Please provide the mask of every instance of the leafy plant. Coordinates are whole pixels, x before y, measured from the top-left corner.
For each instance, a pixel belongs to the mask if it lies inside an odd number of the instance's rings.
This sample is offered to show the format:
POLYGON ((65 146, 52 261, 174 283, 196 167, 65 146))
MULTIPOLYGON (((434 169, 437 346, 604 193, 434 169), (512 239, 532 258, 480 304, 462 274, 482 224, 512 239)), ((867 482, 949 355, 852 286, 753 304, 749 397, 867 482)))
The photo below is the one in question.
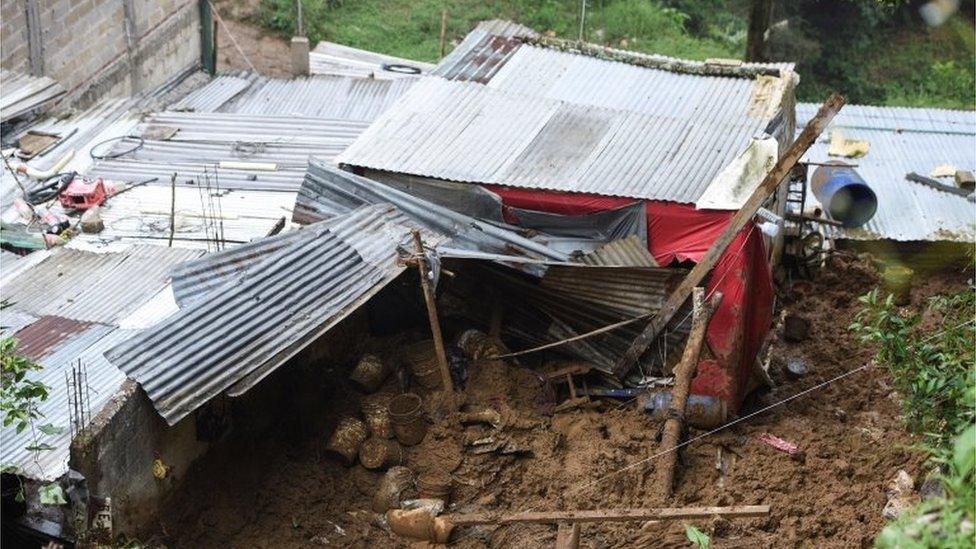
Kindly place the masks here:
MULTIPOLYGON (((17 343, 12 337, 0 339, 0 410, 3 414, 2 423, 4 427, 13 427, 18 434, 29 428, 31 432, 31 442, 25 449, 36 457, 38 453, 53 450, 54 446, 40 440, 38 434, 52 436, 63 432, 62 428, 49 424, 37 426, 35 422, 44 416, 37 406, 49 397, 49 389, 44 383, 28 378, 31 373, 41 370, 41 366, 16 352, 17 343)), ((39 487, 39 498, 41 503, 47 505, 61 505, 66 503, 62 489, 56 482, 39 487)), ((19 473, 16 467, 4 463, 0 468, 5 473, 19 473)), ((24 500, 23 485, 15 497, 19 502, 24 500)))
POLYGON ((695 546, 701 549, 709 549, 711 541, 709 536, 693 525, 685 525, 685 534, 687 539, 695 546))
POLYGON ((28 373, 42 369, 39 365, 22 356, 16 355, 16 341, 9 337, 0 340, 0 412, 3 412, 3 426, 8 427, 13 425, 18 434, 26 428, 32 426, 34 421, 42 416, 37 407, 38 403, 48 398, 48 387, 41 382, 28 379, 28 373))
POLYGON ((932 296, 922 315, 895 307, 891 296, 882 297, 876 289, 860 298, 863 307, 850 327, 864 342, 877 345, 876 361, 887 368, 903 400, 905 415, 909 428, 922 434, 932 463, 939 465, 944 493, 942 497, 926 500, 887 526, 876 540, 876 546, 887 549, 925 547, 972 547, 974 512, 972 503, 976 498, 976 376, 973 366, 976 361, 976 325, 973 314, 976 303, 976 292, 971 289, 957 294, 932 296))

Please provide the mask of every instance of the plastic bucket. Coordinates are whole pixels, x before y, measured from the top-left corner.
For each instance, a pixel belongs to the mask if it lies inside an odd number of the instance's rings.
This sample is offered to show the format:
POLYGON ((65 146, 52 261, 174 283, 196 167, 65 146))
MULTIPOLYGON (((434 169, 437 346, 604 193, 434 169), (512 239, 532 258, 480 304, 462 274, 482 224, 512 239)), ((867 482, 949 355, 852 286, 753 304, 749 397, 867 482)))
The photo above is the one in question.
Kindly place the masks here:
POLYGON ((350 374, 349 379, 356 387, 366 393, 372 393, 379 389, 390 373, 391 369, 385 362, 375 355, 371 354, 366 354, 359 361, 350 374))
POLYGON ((425 340, 404 347, 404 358, 417 382, 423 387, 430 390, 438 389, 442 386, 437 356, 433 340, 425 340))
POLYGON ((419 444, 424 439, 427 429, 427 425, 421 399, 417 394, 408 393, 397 396, 391 400, 388 408, 395 438, 402 444, 408 446, 419 444))
POLYGON ((402 465, 405 457, 403 449, 397 441, 374 437, 371 437, 364 442, 359 451, 359 459, 361 464, 367 469, 376 470, 386 469, 395 466, 402 465))
POLYGON ((373 498, 371 508, 378 513, 384 513, 390 509, 399 508, 400 504, 406 493, 413 490, 415 481, 413 472, 409 468, 398 466, 394 466, 387 471, 380 481, 373 498))
POLYGON ((354 463, 361 446, 368 436, 368 430, 366 424, 362 421, 358 419, 350 417, 346 417, 341 420, 329 440, 327 445, 326 450, 337 457, 348 466, 354 463))
POLYGON ((877 209, 878 205, 876 194, 852 167, 840 163, 833 165, 826 165, 818 167, 813 173, 810 180, 810 185, 814 193, 832 219, 842 222, 843 226, 851 228, 862 226, 872 219, 877 209))
POLYGON ((392 394, 384 393, 380 393, 364 398, 362 402, 361 408, 365 421, 370 432, 373 436, 385 439, 390 439, 395 438, 389 413, 389 404, 393 397, 392 394))

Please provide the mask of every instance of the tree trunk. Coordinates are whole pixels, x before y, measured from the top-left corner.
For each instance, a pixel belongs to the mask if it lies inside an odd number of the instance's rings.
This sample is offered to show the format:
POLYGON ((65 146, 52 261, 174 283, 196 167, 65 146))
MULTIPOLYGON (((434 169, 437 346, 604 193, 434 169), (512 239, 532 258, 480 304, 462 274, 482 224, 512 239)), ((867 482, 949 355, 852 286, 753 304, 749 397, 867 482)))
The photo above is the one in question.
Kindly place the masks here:
POLYGON ((771 24, 773 5, 772 0, 751 0, 751 4, 747 40, 746 61, 753 62, 758 62, 766 60, 764 53, 765 39, 765 34, 771 24))

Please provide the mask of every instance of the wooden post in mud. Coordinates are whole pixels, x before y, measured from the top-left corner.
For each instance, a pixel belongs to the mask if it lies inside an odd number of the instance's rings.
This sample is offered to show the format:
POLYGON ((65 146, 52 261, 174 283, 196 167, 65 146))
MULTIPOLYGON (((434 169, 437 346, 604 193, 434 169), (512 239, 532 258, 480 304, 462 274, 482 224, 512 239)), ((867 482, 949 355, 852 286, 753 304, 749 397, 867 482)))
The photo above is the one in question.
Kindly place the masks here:
POLYGON ((439 60, 443 58, 445 54, 446 40, 447 18, 447 12, 446 8, 442 9, 440 26, 439 45, 439 60))
POLYGON ((412 234, 417 255, 417 267, 426 304, 431 331, 439 366, 443 387, 447 394, 453 395, 453 386, 451 378, 437 312, 433 288, 431 287, 428 268, 424 259, 424 252, 422 240, 419 231, 413 229, 412 234))
MULTIPOLYGON (((693 323, 680 362, 674 367, 674 386, 671 393, 671 400, 667 414, 661 441, 661 447, 664 452, 679 445, 684 423, 684 415, 691 382, 694 376, 704 342, 709 321, 722 298, 721 292, 715 292, 708 303, 704 303, 705 291, 703 287, 695 287, 693 291, 693 323)), ((661 478, 661 492, 666 499, 672 495, 674 472, 677 459, 677 450, 665 453, 661 478)))

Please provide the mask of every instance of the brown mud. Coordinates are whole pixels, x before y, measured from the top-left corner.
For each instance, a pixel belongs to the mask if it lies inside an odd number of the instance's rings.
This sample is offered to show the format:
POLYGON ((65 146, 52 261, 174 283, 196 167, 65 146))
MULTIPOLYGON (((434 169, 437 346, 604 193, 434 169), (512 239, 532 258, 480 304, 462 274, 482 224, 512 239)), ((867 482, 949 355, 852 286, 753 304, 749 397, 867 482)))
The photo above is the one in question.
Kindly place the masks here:
MULTIPOLYGON (((900 468, 917 478, 924 457, 911 447, 919 440, 906 432, 900 417, 899 401, 882 366, 873 366, 688 445, 681 454, 672 506, 769 504, 772 514, 762 519, 697 521, 695 525, 711 536, 714 547, 868 547, 884 524, 885 487, 900 468), (803 457, 792 457, 757 440, 765 432, 799 445, 803 457)), ((435 420, 422 444, 408 449, 408 467, 419 473, 449 473, 455 481, 451 511, 601 509, 662 505, 655 484, 657 459, 628 468, 660 450, 655 439, 660 426, 636 411, 633 403, 603 402, 594 407, 549 416, 539 378, 530 371, 497 361, 472 366, 463 400, 468 408, 490 407, 500 412, 506 426, 462 425, 456 414, 438 419, 438 405, 427 403, 435 420), (489 436, 504 442, 515 455, 473 454, 469 442, 489 436)), ((219 449, 189 475, 180 494, 160 522, 160 541, 170 547, 406 547, 410 543, 388 532, 369 506, 379 475, 357 466, 343 467, 323 454, 328 431, 310 439, 288 442, 286 438, 234 443, 219 449)), ((769 406, 870 362, 873 355, 847 328, 858 306, 857 297, 877 285, 877 275, 866 263, 836 255, 802 295, 783 296, 780 307, 811 320, 810 338, 798 344, 779 341, 779 328, 774 329, 770 373, 776 385, 752 401, 743 413, 769 406), (785 373, 786 360, 800 356, 809 363, 809 373, 795 380, 785 373)), ((681 523, 633 523, 584 524, 582 547, 688 546, 681 523)), ((459 528, 452 547, 551 547, 555 539, 554 525, 459 528)), ((965 274, 941 273, 937 282, 920 282, 913 291, 912 307, 920 307, 931 292, 964 288, 965 274)), ((359 394, 338 386, 327 393, 334 417, 357 412, 359 394)), ((394 390, 392 378, 385 390, 394 390)))

